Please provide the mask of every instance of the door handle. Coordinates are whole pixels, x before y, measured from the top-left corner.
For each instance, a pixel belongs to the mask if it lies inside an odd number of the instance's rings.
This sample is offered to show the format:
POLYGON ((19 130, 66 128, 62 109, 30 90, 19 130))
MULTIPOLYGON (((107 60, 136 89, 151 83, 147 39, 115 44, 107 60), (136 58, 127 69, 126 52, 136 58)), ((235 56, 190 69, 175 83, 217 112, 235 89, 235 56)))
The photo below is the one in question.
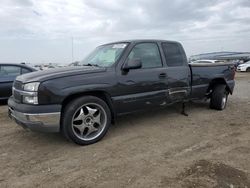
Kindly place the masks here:
POLYGON ((166 78, 166 73, 162 73, 160 74, 159 75, 160 80, 161 79, 166 78))

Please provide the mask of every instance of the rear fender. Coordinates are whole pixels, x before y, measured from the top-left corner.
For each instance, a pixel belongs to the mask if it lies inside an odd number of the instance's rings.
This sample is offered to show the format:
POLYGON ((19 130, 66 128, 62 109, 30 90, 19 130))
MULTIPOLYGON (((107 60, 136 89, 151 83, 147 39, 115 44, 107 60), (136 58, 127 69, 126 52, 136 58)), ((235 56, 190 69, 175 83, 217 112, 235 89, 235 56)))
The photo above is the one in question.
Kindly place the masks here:
POLYGON ((213 79, 210 83, 207 91, 207 93, 211 93, 212 92, 214 87, 216 86, 214 85, 222 84, 226 85, 226 89, 231 95, 233 92, 234 84, 234 80, 230 81, 227 82, 224 78, 217 78, 213 79))

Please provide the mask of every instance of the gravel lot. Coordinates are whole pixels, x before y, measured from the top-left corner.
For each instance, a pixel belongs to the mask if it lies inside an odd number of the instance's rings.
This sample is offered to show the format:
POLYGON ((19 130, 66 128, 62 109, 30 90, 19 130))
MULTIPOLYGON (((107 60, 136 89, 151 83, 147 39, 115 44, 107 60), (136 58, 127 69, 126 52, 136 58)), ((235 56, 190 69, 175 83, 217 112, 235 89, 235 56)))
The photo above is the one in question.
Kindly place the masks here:
POLYGON ((151 187, 250 187, 250 73, 237 73, 234 96, 230 96, 227 108, 223 111, 209 110, 207 102, 195 102, 187 105, 188 118, 179 113, 181 109, 179 104, 164 109, 125 116, 120 118, 116 125, 112 126, 108 133, 102 141, 93 145, 82 147, 69 142, 58 134, 46 134, 31 132, 23 129, 8 119, 7 114, 7 105, 1 104, 0 109, 0 187, 33 187, 37 186, 48 187, 151 187))

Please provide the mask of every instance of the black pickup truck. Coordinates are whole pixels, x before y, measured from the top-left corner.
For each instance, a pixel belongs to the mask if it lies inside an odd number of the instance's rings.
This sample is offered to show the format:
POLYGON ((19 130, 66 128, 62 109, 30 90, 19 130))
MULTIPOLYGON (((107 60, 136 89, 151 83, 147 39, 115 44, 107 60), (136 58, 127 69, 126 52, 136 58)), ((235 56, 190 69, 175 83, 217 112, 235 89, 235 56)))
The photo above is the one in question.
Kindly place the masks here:
POLYGON ((59 68, 31 73, 17 77, 13 85, 13 96, 8 100, 9 110, 9 116, 16 121, 19 125, 32 130, 52 132, 60 132, 67 138, 78 144, 84 145, 94 143, 100 140, 106 133, 111 123, 115 120, 117 116, 141 110, 164 106, 178 102, 185 102, 196 99, 210 98, 210 106, 212 109, 223 110, 226 106, 228 94, 233 94, 235 70, 233 64, 195 64, 189 65, 181 43, 162 40, 131 40, 126 41, 111 43, 99 46, 76 67, 59 68))

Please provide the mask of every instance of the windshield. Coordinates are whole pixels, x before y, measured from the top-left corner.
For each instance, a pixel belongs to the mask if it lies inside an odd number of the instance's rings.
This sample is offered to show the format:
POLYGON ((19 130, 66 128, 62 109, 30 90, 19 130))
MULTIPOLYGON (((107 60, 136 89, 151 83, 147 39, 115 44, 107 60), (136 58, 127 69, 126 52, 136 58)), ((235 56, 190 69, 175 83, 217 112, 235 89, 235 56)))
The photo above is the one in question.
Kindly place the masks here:
POLYGON ((117 43, 115 44, 111 44, 103 45, 98 47, 83 60, 80 63, 80 65, 85 65, 89 66, 94 65, 92 66, 108 67, 112 66, 115 63, 122 53, 127 45, 127 43, 117 43))

